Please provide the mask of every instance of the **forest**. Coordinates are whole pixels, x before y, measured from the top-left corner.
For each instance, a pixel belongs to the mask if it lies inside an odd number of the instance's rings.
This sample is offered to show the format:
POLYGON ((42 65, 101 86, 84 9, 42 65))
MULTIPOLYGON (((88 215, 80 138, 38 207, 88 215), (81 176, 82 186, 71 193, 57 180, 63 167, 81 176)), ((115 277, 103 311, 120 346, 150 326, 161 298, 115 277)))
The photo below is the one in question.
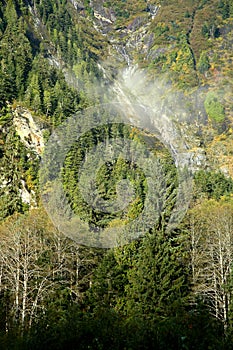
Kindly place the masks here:
POLYGON ((0 6, 0 349, 19 350, 107 349, 132 350, 146 349, 171 350, 231 350, 233 342, 233 68, 232 62, 233 26, 233 0, 170 0, 150 1, 122 0, 116 1, 92 0, 2 0, 0 6), (150 108, 146 105, 155 91, 159 95, 155 101, 159 132, 153 133, 150 108), (110 237, 116 232, 123 241, 117 243, 110 237), (136 120, 137 114, 143 116, 142 125, 136 120), (86 229, 92 240, 86 240, 86 229), (176 155, 178 149, 183 158, 176 155))

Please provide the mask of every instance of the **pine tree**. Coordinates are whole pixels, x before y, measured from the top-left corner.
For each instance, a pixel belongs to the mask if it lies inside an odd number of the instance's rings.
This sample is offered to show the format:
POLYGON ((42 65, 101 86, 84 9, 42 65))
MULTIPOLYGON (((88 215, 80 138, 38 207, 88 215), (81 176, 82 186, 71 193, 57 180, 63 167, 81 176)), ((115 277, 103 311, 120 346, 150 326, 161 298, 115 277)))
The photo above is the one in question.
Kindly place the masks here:
POLYGON ((123 312, 130 317, 140 317, 138 318, 153 320, 166 317, 170 317, 176 313, 176 309, 184 300, 187 295, 187 271, 184 266, 185 261, 184 244, 184 239, 181 234, 174 233, 167 237, 162 231, 156 231, 144 238, 136 256, 133 257, 131 267, 127 273, 128 283, 125 287, 125 295, 121 303, 123 312))
POLYGON ((5 141, 3 157, 2 156, 1 163, 0 176, 1 180, 0 193, 0 220, 5 218, 15 212, 24 212, 24 205, 21 198, 19 190, 21 186, 21 182, 22 178, 23 170, 21 159, 22 155, 22 146, 19 140, 14 131, 10 129, 7 136, 5 141))
POLYGON ((208 57, 206 53, 204 52, 202 52, 198 63, 197 66, 197 67, 200 72, 200 73, 204 74, 209 70, 210 66, 209 58, 208 57))

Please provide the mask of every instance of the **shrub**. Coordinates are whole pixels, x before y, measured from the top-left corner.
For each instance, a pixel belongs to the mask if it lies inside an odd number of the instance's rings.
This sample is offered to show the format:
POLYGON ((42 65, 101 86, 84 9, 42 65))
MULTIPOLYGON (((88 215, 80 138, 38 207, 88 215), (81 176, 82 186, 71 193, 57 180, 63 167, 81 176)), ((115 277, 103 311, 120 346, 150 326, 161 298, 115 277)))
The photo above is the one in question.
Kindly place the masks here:
POLYGON ((217 122, 223 122, 225 119, 225 111, 223 105, 219 102, 218 98, 214 92, 209 92, 206 97, 204 104, 205 109, 208 116, 208 117, 217 122))

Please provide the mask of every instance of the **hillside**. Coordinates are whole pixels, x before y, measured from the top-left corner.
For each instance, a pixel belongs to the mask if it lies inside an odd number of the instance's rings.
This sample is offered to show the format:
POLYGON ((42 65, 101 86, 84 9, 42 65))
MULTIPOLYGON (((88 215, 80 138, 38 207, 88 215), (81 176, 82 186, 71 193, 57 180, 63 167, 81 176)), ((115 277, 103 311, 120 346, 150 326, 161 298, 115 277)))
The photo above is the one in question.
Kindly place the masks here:
POLYGON ((0 349, 231 349, 233 330, 232 326, 233 200, 233 55, 233 0, 227 0, 147 0, 122 0, 116 1, 92 0, 5 0, 0 3, 0 310, 0 349))

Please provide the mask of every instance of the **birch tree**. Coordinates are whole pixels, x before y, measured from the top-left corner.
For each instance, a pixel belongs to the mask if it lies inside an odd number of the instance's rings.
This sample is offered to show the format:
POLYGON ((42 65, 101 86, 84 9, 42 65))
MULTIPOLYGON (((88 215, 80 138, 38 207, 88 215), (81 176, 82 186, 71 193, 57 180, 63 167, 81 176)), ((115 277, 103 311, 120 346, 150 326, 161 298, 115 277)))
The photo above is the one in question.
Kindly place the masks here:
MULTIPOLYGON (((31 327, 39 318, 45 314, 52 303, 61 299, 64 291, 76 302, 81 302, 83 296, 83 292, 89 287, 93 269, 97 263, 98 257, 97 251, 95 250, 82 247, 56 230, 41 210, 36 210, 31 212, 28 216, 13 217, 12 220, 5 221, 0 227, 0 293, 7 309, 5 323, 5 330, 15 325, 19 326, 22 332, 31 327)), ((68 301, 64 299, 64 304, 68 301)))
POLYGON ((7 222, 1 230, 0 254, 2 273, 1 288, 5 290, 9 296, 9 308, 8 317, 12 323, 19 324, 22 330, 31 326, 40 309, 43 309, 43 301, 55 286, 55 282, 52 277, 55 271, 46 260, 50 248, 47 244, 43 231, 35 220, 31 219, 27 221, 24 217, 12 222, 7 222))
POLYGON ((222 201, 218 202, 213 200, 209 200, 199 205, 191 211, 190 218, 191 261, 192 281, 194 294, 202 297, 208 304, 212 314, 218 319, 222 321, 225 327, 227 326, 229 305, 231 298, 231 292, 229 288, 233 258, 233 204, 222 201))

